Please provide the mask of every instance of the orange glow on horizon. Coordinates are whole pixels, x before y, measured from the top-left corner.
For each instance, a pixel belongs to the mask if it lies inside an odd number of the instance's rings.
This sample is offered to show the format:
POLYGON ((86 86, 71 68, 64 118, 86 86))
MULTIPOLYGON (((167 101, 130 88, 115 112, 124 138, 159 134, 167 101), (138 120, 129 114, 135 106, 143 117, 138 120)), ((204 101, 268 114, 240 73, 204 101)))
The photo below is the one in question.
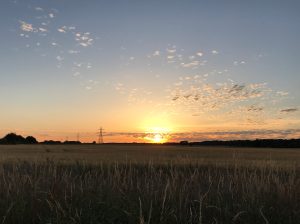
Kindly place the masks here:
POLYGON ((166 128, 158 127, 154 127, 152 128, 148 128, 146 131, 146 137, 144 137, 145 140, 150 143, 156 143, 158 144, 167 142, 169 139, 170 133, 170 129, 166 128))

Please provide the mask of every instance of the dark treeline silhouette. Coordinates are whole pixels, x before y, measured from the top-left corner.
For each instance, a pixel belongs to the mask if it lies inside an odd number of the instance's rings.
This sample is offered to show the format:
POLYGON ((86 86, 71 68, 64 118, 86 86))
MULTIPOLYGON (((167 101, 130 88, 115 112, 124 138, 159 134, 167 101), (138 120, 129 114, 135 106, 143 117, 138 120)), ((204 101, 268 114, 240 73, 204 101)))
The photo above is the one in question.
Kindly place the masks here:
POLYGON ((1 139, 0 140, 0 144, 37 144, 38 142, 33 136, 29 136, 25 138, 23 136, 15 134, 16 133, 10 133, 1 139))
POLYGON ((18 135, 14 133, 10 133, 1 139, 0 140, 0 144, 39 144, 37 143, 42 144, 81 144, 81 142, 79 141, 67 141, 63 142, 59 141, 47 140, 43 142, 38 142, 35 137, 31 136, 26 137, 26 138, 20 135, 18 135))
POLYGON ((58 144, 70 144, 68 145, 82 144, 80 141, 63 141, 65 142, 50 140, 46 140, 40 143, 41 144, 53 145, 58 144))
MULTIPOLYGON (((162 143, 165 145, 175 145, 198 146, 220 146, 243 147, 261 147, 284 148, 300 148, 300 139, 257 139, 255 140, 231 140, 227 141, 215 140, 210 141, 194 142, 182 141, 178 143, 172 142, 162 143)), ((63 141, 65 142, 50 140, 46 140, 42 142, 38 142, 35 137, 31 136, 25 137, 18 135, 14 133, 9 133, 4 137, 0 140, 0 144, 45 144, 49 145, 62 144, 70 144, 68 145, 83 144, 79 141, 63 141)), ((154 143, 110 143, 113 144, 125 144, 150 145, 148 144, 154 145, 158 145, 154 143)), ((94 141, 92 144, 96 144, 94 141)))
POLYGON ((180 145, 201 146, 223 146, 244 147, 261 147, 282 148, 300 148, 300 139, 258 139, 254 140, 236 140, 222 141, 218 140, 212 141, 194 142, 182 141, 179 143, 180 145))

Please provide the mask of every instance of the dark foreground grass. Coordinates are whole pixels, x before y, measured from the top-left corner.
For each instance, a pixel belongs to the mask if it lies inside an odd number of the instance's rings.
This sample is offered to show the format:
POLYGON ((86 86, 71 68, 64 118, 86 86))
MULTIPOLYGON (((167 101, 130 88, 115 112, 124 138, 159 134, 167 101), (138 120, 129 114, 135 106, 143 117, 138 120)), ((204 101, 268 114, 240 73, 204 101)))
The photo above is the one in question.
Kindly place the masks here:
POLYGON ((49 161, 44 163, 19 162, 15 163, 4 163, 0 165, 0 223, 141 223, 168 223, 172 224, 181 223, 299 223, 300 217, 299 196, 300 190, 299 169, 294 166, 282 168, 273 165, 253 166, 244 166, 240 164, 233 164, 226 166, 190 164, 173 165, 169 164, 149 164, 115 163, 94 165, 83 163, 65 164, 49 161))

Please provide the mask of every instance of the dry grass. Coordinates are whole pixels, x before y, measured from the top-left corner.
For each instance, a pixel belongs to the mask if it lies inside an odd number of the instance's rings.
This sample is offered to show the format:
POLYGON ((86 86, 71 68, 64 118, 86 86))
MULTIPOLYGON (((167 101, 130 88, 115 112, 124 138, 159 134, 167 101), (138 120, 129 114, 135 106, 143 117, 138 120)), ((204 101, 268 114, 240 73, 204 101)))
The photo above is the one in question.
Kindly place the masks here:
POLYGON ((5 223, 142 223, 246 223, 297 223, 300 218, 300 205, 299 201, 300 185, 299 149, 292 149, 211 148, 203 147, 199 148, 155 146, 47 146, 0 146, 1 161, 0 166, 0 222, 5 223))

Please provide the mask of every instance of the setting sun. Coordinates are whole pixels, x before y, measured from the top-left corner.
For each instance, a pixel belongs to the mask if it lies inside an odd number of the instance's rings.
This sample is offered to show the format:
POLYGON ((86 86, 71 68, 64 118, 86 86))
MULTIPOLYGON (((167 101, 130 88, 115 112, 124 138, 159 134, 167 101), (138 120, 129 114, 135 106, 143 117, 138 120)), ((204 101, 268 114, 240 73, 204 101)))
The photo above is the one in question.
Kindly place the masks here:
POLYGON ((147 135, 143 138, 148 142, 153 143, 164 143, 168 141, 169 139, 170 130, 167 128, 158 127, 154 127, 152 128, 148 128, 145 133, 147 135))
POLYGON ((154 143, 163 143, 163 139, 164 140, 162 135, 160 134, 155 134, 152 140, 154 143))

